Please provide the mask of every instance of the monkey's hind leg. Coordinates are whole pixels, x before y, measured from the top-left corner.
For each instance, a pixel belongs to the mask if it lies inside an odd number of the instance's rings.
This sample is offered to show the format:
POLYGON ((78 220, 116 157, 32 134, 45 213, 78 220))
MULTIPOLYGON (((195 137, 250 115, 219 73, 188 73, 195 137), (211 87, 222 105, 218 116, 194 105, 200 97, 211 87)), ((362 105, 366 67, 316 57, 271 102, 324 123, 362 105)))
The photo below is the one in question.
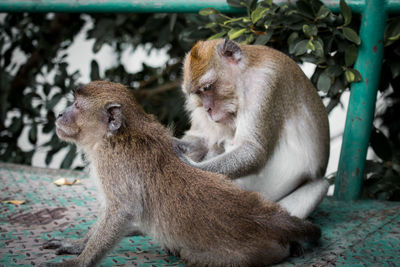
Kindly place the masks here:
POLYGON ((329 184, 327 180, 323 178, 312 180, 304 184, 299 187, 290 194, 277 202, 284 208, 293 216, 304 219, 308 217, 316 208, 318 205, 326 195, 329 187, 329 184))

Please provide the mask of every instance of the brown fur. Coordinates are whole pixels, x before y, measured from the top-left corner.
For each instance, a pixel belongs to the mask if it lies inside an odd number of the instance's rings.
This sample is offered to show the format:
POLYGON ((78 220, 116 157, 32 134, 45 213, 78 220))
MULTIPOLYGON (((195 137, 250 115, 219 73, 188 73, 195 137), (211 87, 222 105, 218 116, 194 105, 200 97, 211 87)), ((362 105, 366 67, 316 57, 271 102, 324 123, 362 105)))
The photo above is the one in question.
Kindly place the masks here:
POLYGON ((291 216, 276 204, 263 200, 258 193, 251 193, 240 189, 224 176, 193 168, 180 161, 173 149, 171 133, 153 118, 144 112, 124 86, 108 82, 93 82, 75 92, 77 104, 81 106, 76 115, 71 109, 61 116, 57 125, 58 133, 61 138, 75 142, 84 149, 100 182, 106 200, 105 219, 100 219, 99 225, 89 236, 85 248, 79 256, 63 265, 81 264, 81 266, 94 265, 118 240, 118 236, 122 235, 127 224, 132 221, 137 222, 143 231, 151 235, 170 251, 179 254, 187 263, 202 266, 261 266, 280 262, 289 255, 290 243, 304 240, 315 241, 320 238, 320 229, 312 224, 291 216), (123 123, 117 131, 110 132, 107 128, 108 120, 104 106, 108 103, 118 103, 122 108, 123 123), (70 138, 61 130, 68 125, 79 127, 78 134, 70 138), (66 122, 71 113, 73 118, 66 122), (92 124, 84 123, 92 119, 92 124))

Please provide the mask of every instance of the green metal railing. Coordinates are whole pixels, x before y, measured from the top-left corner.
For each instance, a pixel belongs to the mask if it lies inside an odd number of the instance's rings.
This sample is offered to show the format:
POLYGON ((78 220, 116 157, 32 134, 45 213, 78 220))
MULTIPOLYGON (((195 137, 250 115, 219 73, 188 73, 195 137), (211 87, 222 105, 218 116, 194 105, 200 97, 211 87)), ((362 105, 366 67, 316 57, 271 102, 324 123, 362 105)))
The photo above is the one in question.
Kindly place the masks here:
MULTIPOLYGON (((376 98, 383 55, 383 46, 384 30, 386 25, 387 13, 400 13, 400 0, 346 0, 348 4, 355 13, 361 14, 360 36, 362 41, 356 62, 355 67, 361 74, 363 81, 352 85, 339 163, 337 176, 335 182, 335 196, 339 199, 348 200, 357 199, 360 195, 366 157, 374 114, 376 98)), ((119 0, 81 0, 77 1, 71 0, 0 0, 0 12, 132 12, 140 13, 149 12, 182 12, 187 13, 196 12, 207 7, 212 7, 222 12, 229 13, 245 12, 243 9, 234 8, 228 5, 225 0, 119 0)), ((339 11, 339 0, 322 0, 334 13, 339 11)), ((274 0, 278 3, 285 3, 288 1, 274 0)))

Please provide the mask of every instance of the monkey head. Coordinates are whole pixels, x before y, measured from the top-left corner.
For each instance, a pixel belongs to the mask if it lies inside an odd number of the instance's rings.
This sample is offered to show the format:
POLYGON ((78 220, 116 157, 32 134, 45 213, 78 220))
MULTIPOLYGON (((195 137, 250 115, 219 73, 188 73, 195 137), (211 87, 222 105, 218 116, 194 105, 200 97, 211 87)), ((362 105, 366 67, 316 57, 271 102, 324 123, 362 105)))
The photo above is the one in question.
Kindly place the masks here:
POLYGON ((129 90, 122 85, 114 83, 102 81, 96 81, 84 86, 79 86, 73 90, 74 98, 73 104, 60 113, 56 121, 56 132, 58 137, 66 141, 74 142, 82 146, 91 146, 103 138, 109 136, 114 135, 121 131, 125 124, 124 116, 130 116, 122 113, 123 108, 128 106, 137 113, 143 114, 144 113, 136 102, 129 90))
POLYGON ((225 39, 218 39, 209 41, 201 41, 197 42, 185 58, 184 67, 184 79, 182 88, 187 97, 186 107, 190 112, 196 110, 217 123, 226 123, 235 118, 238 107, 237 85, 244 65, 244 59, 239 45, 232 41, 225 39))

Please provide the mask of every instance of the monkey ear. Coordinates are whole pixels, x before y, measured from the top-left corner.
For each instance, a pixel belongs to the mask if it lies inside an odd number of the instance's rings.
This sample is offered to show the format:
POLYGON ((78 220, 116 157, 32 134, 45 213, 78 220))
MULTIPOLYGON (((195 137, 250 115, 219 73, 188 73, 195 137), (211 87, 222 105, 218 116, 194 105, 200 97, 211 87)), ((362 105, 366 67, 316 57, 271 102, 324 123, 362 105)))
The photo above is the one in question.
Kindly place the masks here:
POLYGON ((239 46, 234 42, 226 38, 225 37, 224 42, 222 42, 218 47, 218 53, 220 56, 225 58, 234 63, 238 63, 242 56, 242 52, 239 46))
POLYGON ((122 107, 120 104, 114 103, 107 103, 105 107, 107 119, 107 126, 110 131, 113 132, 117 131, 122 125, 122 107))

